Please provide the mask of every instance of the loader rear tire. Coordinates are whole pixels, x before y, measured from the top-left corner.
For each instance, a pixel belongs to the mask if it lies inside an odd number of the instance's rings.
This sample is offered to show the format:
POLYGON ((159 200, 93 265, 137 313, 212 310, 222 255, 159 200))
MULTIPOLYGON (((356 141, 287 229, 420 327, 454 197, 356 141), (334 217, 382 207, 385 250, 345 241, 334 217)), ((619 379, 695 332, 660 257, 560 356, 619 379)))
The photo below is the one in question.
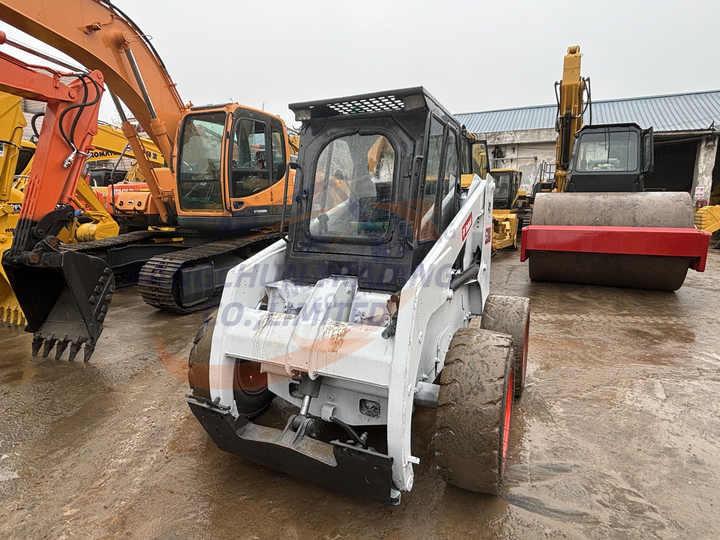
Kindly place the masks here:
MULTIPOLYGON (((267 409, 274 396, 267 388, 267 375, 261 372, 259 363, 237 359, 235 365, 233 383, 233 392, 238 414, 249 419, 255 418, 267 409)), ((209 378, 209 364, 213 333, 217 310, 204 320, 195 337, 189 359, 189 382, 194 396, 211 400, 209 378)))
POLYGON ((530 316, 530 300, 526 297, 499 295, 488 295, 484 308, 481 323, 481 328, 509 335, 513 338, 514 360, 514 396, 516 400, 520 399, 524 390, 527 366, 530 316))
POLYGON ((499 492, 508 451, 513 402, 513 350, 511 336, 477 328, 465 328, 456 332, 447 354, 444 367, 439 378, 440 387, 435 430, 431 443, 437 467, 444 480, 449 484, 470 491, 495 495, 499 492))

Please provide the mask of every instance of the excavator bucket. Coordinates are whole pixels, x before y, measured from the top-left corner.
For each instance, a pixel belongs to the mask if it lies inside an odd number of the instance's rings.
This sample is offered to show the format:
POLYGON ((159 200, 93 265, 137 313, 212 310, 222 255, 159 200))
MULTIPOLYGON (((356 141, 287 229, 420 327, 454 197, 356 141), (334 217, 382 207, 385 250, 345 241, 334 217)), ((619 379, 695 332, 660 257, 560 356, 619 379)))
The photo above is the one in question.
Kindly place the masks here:
POLYGON ((7 252, 3 259, 3 266, 27 320, 26 331, 34 333, 32 348, 33 357, 40 353, 46 358, 55 347, 55 358, 59 360, 67 349, 69 361, 73 361, 84 345, 84 360, 88 362, 103 328, 103 324, 114 289, 114 277, 111 269, 102 259, 60 247, 61 250, 42 252, 22 252, 18 254, 7 252))

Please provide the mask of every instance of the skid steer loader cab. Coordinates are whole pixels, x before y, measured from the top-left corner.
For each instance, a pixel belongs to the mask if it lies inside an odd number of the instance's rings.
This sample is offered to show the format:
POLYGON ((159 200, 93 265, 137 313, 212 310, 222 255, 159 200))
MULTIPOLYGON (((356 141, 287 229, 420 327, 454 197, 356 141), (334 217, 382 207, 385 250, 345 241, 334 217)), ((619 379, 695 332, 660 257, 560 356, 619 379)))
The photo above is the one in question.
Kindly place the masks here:
POLYGON ((443 424, 433 440, 446 480, 475 491, 496 492, 506 454, 512 402, 522 389, 529 308, 524 298, 519 305, 512 300, 483 317, 486 330, 466 328, 471 317, 495 302, 488 301, 493 180, 472 174, 473 142, 448 112, 421 87, 402 90, 290 105, 303 126, 288 239, 278 242, 229 271, 218 313, 200 329, 190 359, 190 408, 220 448, 327 487, 388 502, 399 502, 400 492, 412 489, 414 457, 410 442, 413 405, 451 401, 459 403, 439 416, 443 424), (279 426, 268 425, 262 413, 276 397, 298 409, 279 426), (442 372, 447 358, 456 358, 469 341, 476 345, 467 351, 470 373, 442 372), (459 377, 472 383, 468 388, 453 387, 448 381, 459 377), (499 313, 511 305, 511 318, 499 313), (480 455, 468 459, 481 446, 480 455))

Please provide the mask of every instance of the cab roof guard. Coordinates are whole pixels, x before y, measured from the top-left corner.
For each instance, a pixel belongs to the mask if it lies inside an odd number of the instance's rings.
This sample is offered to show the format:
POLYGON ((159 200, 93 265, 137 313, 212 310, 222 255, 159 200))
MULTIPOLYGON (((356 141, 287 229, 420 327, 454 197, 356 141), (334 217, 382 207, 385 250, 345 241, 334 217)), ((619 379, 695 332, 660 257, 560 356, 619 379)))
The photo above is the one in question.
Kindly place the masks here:
POLYGON ((306 122, 315 119, 341 116, 404 112, 425 109, 435 111, 452 119, 452 115, 428 92, 422 87, 408 88, 313 101, 294 103, 288 107, 295 113, 296 121, 306 122))

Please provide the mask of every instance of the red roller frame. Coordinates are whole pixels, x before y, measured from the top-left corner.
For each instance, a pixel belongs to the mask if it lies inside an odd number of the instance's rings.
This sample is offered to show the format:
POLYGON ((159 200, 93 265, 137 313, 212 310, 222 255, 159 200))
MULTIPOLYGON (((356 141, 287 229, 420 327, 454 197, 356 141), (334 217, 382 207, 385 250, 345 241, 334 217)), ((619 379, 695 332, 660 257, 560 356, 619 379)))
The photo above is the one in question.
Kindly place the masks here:
POLYGON ((705 271, 710 238, 710 233, 692 228, 585 226, 529 225, 522 230, 521 262, 527 260, 533 251, 546 251, 565 252, 682 257, 692 259, 691 268, 699 272, 705 271))

